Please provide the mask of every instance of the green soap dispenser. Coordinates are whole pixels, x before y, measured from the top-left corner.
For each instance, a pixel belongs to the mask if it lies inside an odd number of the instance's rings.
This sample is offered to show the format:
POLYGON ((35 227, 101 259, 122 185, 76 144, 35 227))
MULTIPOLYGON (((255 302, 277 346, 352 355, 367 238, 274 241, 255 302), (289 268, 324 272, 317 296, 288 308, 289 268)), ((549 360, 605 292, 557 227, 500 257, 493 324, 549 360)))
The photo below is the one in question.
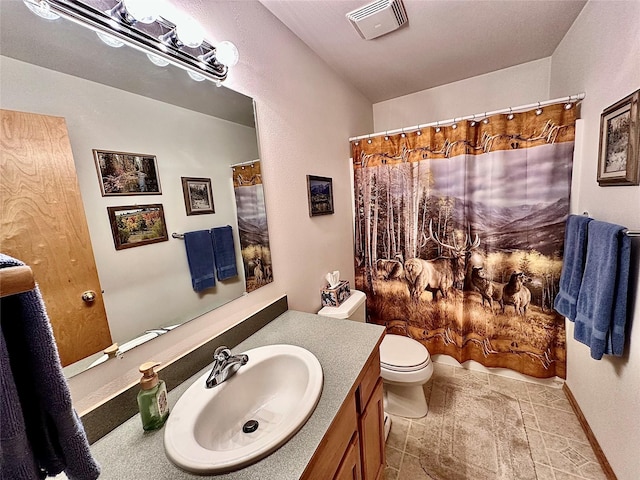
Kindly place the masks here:
POLYGON ((137 400, 144 431, 155 430, 163 426, 169 414, 169 410, 166 386, 164 381, 159 379, 158 375, 153 369, 161 364, 157 362, 148 362, 140 365, 139 370, 143 375, 140 381, 141 389, 137 396, 137 400))

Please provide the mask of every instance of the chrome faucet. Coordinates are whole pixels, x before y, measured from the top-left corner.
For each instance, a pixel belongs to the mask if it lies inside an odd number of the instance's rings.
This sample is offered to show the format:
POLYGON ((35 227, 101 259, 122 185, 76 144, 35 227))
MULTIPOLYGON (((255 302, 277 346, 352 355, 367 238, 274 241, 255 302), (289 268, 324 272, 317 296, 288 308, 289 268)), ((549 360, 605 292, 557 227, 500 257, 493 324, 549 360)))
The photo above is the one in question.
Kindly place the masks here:
POLYGON ((214 353, 214 357, 213 368, 206 381, 206 388, 212 388, 222 383, 236 373, 239 368, 247 363, 249 359, 246 354, 241 354, 235 356, 231 355, 231 350, 225 346, 219 346, 214 353))

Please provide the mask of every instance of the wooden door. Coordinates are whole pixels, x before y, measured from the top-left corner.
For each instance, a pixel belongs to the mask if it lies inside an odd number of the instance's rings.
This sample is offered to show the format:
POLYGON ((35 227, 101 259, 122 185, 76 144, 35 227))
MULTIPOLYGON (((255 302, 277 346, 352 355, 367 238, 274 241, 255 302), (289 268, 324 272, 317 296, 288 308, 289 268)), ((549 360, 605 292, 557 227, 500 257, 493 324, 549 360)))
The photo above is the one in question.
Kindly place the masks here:
POLYGON ((32 268, 46 305, 63 366, 67 365, 103 349, 112 343, 74 164, 71 147, 64 118, 4 110, 0 110, 0 251, 24 262, 32 268), (95 300, 91 302, 82 301, 84 291, 95 291, 95 300))

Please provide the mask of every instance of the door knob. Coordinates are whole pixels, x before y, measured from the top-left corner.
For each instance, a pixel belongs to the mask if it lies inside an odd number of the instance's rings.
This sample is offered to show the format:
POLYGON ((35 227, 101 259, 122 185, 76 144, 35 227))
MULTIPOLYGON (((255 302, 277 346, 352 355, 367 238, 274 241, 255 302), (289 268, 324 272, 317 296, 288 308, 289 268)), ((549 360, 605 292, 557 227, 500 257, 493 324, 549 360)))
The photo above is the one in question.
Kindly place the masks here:
POLYGON ((88 290, 90 291, 85 291, 82 295, 82 300, 87 303, 91 303, 95 301, 96 297, 96 295, 95 291, 88 290))

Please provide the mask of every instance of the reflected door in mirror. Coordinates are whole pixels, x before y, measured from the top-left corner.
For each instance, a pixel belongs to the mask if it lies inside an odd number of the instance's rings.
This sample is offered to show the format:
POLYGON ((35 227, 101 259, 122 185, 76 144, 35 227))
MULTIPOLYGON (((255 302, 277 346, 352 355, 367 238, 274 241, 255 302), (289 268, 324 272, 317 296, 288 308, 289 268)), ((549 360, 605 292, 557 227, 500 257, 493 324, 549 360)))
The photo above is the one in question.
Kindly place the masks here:
POLYGON ((0 247, 3 253, 18 258, 31 267, 44 299, 63 367, 101 350, 112 344, 104 306, 70 144, 64 118, 25 113, 0 109, 1 120, 0 197, 0 247))

